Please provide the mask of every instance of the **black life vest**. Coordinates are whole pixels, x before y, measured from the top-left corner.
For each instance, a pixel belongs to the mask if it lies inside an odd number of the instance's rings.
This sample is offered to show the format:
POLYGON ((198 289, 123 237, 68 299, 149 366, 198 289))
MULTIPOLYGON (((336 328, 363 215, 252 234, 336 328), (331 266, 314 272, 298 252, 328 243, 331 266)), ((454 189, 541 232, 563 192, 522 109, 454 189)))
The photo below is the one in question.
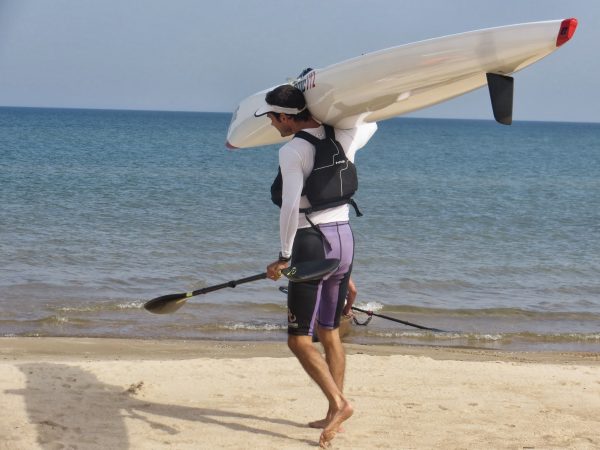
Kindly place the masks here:
MULTIPOLYGON (((347 158, 341 145, 335 138, 335 133, 332 127, 324 124, 326 137, 322 140, 304 131, 297 132, 294 136, 303 139, 315 146, 315 154, 313 168, 305 182, 302 194, 306 196, 311 204, 310 208, 301 208, 300 212, 304 213, 311 224, 308 215, 314 212, 350 203, 355 209, 357 216, 363 216, 352 197, 358 188, 358 180, 356 168, 353 162, 347 158)), ((282 204, 282 189, 283 181, 280 167, 278 173, 271 187, 271 200, 280 208, 282 204)))

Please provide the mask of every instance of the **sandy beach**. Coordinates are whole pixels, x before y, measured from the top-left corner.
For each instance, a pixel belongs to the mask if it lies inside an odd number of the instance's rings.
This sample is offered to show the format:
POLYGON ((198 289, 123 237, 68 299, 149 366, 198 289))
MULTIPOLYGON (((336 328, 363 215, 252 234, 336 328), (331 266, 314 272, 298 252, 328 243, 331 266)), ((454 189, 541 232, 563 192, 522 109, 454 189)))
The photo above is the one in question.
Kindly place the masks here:
MULTIPOLYGON (((327 403, 282 342, 157 341, 63 338, 0 338, 0 449, 209 449, 220 448, 301 449, 318 447, 319 431, 307 427, 306 422, 323 417, 327 403)), ((355 407, 355 414, 333 441, 332 448, 357 449, 489 449, 592 449, 600 447, 600 354, 580 353, 519 353, 482 350, 417 347, 348 345, 346 394, 355 407)))

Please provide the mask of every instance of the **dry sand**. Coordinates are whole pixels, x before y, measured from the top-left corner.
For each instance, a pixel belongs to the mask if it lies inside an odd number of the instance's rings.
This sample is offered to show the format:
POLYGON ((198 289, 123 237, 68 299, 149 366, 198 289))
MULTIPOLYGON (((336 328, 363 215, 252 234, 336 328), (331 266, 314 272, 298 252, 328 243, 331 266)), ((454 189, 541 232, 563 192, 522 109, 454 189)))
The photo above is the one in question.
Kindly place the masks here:
MULTIPOLYGON (((249 343, 57 338, 0 338, 0 449, 247 449, 303 449, 317 447, 320 431, 306 427, 306 422, 323 417, 327 402, 282 343, 249 343)), ((355 414, 333 441, 332 449, 600 449, 600 354, 556 353, 523 353, 418 347, 348 345, 346 394, 355 407, 355 414)))

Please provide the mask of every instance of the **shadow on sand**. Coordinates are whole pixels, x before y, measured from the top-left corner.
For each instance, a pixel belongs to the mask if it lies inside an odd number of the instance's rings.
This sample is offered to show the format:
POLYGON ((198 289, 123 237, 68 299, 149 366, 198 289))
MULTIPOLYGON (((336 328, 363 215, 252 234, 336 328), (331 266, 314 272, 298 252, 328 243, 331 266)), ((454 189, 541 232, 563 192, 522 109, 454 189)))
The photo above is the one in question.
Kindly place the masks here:
MULTIPOLYGON (((192 427, 196 423, 221 426, 232 431, 252 433, 314 446, 318 442, 293 438, 281 433, 270 431, 268 424, 263 428, 245 425, 243 421, 261 421, 266 423, 305 428, 305 424, 285 420, 216 409, 191 407, 154 403, 135 398, 135 386, 125 390, 122 386, 109 385, 98 380, 95 375, 76 366, 47 363, 29 363, 19 365, 27 380, 25 389, 6 391, 6 394, 23 395, 30 422, 37 427, 38 441, 41 447, 49 449, 82 447, 87 448, 109 448, 114 450, 129 449, 130 445, 125 419, 143 420, 153 429, 162 431, 161 435, 147 437, 149 448, 158 445, 169 445, 169 435, 180 433, 177 428, 146 417, 143 413, 188 421, 192 427)), ((198 442, 198 447, 206 448, 207 442, 198 442)))

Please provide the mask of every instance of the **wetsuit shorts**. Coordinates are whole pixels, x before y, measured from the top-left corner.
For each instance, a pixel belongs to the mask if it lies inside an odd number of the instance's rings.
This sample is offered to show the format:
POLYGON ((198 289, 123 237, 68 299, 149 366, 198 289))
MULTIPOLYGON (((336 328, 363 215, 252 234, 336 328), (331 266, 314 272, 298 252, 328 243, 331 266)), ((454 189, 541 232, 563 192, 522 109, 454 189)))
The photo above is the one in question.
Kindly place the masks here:
POLYGON ((348 222, 334 222, 317 225, 321 231, 322 235, 311 227, 299 229, 295 237, 292 252, 292 265, 305 261, 311 261, 329 258, 335 258, 340 259, 340 265, 336 272, 329 275, 323 279, 301 283, 289 282, 288 289, 288 333, 294 335, 305 335, 312 336, 317 325, 327 329, 335 329, 339 327, 341 316, 345 302, 352 266, 354 250, 354 240, 351 228, 348 222))

